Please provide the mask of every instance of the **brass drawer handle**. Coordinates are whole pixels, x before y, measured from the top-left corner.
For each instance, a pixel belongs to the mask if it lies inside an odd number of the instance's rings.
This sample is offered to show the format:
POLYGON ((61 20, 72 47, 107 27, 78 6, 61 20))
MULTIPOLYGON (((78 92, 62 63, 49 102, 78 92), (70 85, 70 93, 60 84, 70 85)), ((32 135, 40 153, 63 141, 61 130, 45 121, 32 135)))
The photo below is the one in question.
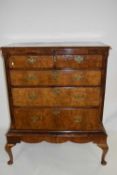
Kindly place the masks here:
POLYGON ((27 60, 29 64, 34 64, 37 60, 37 56, 28 56, 28 59, 27 60))
POLYGON ((74 122, 77 123, 81 123, 82 121, 82 117, 80 116, 75 116, 74 118, 74 122))
POLYGON ((56 88, 54 89, 53 90, 54 94, 59 95, 60 93, 60 89, 56 88))
POLYGON ((29 94, 28 93, 28 97, 30 100, 34 100, 38 98, 37 94, 33 92, 29 94))
POLYGON ((41 116, 32 116, 31 119, 32 122, 34 123, 38 121, 42 121, 43 117, 41 116))
POLYGON ((55 115, 59 115, 60 113, 60 111, 58 110, 54 110, 53 113, 55 115))
POLYGON ((78 63, 82 63, 84 60, 84 56, 78 55, 76 56, 75 56, 74 60, 78 63))
POLYGON ((26 81, 32 81, 37 80, 37 77, 33 74, 29 74, 28 76, 27 74, 26 81))
POLYGON ((83 75, 75 75, 73 78, 73 80, 78 81, 82 79, 83 79, 83 75))
POLYGON ((80 95, 75 95, 73 96, 76 100, 84 98, 84 95, 82 95, 78 94, 80 95))

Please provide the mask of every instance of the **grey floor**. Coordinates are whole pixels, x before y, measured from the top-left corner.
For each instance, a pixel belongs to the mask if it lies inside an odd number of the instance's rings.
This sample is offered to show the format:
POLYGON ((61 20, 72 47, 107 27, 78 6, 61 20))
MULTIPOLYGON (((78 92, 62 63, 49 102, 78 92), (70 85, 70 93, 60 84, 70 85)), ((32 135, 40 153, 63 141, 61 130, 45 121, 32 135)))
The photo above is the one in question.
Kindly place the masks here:
POLYGON ((80 144, 68 142, 61 144, 51 144, 44 142, 43 142, 36 144, 31 144, 25 143, 17 144, 13 149, 14 160, 14 164, 12 165, 7 165, 8 156, 4 150, 4 145, 6 141, 5 138, 5 131, 1 131, 0 134, 0 175, 86 175, 117 175, 117 133, 110 133, 108 138, 109 150, 106 159, 109 163, 105 166, 100 165, 101 149, 99 148, 95 145, 91 143, 85 144, 80 144))

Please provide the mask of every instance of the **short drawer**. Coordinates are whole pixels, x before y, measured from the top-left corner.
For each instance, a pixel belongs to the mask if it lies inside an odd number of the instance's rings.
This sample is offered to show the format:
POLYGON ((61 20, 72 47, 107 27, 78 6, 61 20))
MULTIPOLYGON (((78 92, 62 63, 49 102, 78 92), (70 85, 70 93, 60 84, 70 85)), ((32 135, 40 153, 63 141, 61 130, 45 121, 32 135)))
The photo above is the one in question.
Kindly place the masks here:
POLYGON ((55 56, 56 66, 58 68, 77 68, 75 69, 80 68, 100 68, 104 67, 102 65, 102 55, 57 55, 55 56))
POLYGON ((67 71, 67 70, 62 71, 58 70, 48 71, 27 71, 11 70, 10 73, 11 81, 11 85, 16 86, 37 86, 35 85, 41 86, 45 85, 46 86, 67 86, 80 86, 84 85, 89 86, 97 86, 101 84, 101 71, 91 71, 83 70, 85 71, 71 70, 67 71))
POLYGON ((60 88, 12 88, 12 90, 13 102, 14 106, 46 106, 50 107, 59 106, 67 107, 91 106, 99 106, 100 104, 100 100, 101 92, 100 88, 97 87, 93 88, 84 88, 66 87, 62 87, 60 88))
POLYGON ((46 108, 42 109, 43 108, 37 109, 27 109, 23 108, 17 109, 18 108, 14 109, 14 114, 16 129, 30 129, 55 130, 59 131, 60 130, 75 130, 88 131, 99 130, 101 126, 100 125, 100 121, 99 110, 97 109, 54 109, 55 108, 51 109, 46 108))
POLYGON ((32 55, 34 56, 28 55, 13 55, 15 56, 10 56, 9 59, 9 67, 13 69, 18 68, 52 68, 53 66, 53 56, 49 55, 32 55))

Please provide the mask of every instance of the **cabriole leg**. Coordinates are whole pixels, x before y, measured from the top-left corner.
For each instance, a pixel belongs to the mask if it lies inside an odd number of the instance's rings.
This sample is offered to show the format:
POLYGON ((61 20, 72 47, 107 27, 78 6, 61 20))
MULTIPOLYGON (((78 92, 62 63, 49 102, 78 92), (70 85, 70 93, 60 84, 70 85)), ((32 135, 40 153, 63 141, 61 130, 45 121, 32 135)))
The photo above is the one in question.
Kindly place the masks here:
POLYGON ((102 154, 101 163, 102 165, 106 165, 107 163, 105 159, 106 155, 108 151, 108 147, 107 143, 103 143, 105 144, 97 144, 102 150, 102 154))
POLYGON ((13 157, 12 150, 11 150, 14 145, 15 147, 15 144, 11 144, 7 143, 5 147, 5 149, 8 154, 10 159, 9 158, 8 164, 10 164, 8 165, 13 164, 13 157))

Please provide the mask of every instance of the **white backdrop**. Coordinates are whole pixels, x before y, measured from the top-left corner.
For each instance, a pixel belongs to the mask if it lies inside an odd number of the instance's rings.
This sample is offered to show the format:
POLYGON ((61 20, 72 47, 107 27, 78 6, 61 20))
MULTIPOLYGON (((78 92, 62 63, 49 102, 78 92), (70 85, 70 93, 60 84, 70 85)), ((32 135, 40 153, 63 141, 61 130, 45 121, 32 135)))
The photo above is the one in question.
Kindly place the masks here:
MULTIPOLYGON (((108 66, 106 93, 104 116, 104 123, 107 129, 117 131, 117 68, 117 0, 19 0, 0 0, 0 46, 2 46, 10 43, 21 42, 25 41, 26 42, 30 41, 34 42, 47 41, 86 41, 101 41, 109 45, 113 48, 110 51, 108 66)), ((6 89, 4 72, 3 61, 4 60, 0 59, 0 128, 8 128, 9 124, 9 113, 8 106, 6 89)))

